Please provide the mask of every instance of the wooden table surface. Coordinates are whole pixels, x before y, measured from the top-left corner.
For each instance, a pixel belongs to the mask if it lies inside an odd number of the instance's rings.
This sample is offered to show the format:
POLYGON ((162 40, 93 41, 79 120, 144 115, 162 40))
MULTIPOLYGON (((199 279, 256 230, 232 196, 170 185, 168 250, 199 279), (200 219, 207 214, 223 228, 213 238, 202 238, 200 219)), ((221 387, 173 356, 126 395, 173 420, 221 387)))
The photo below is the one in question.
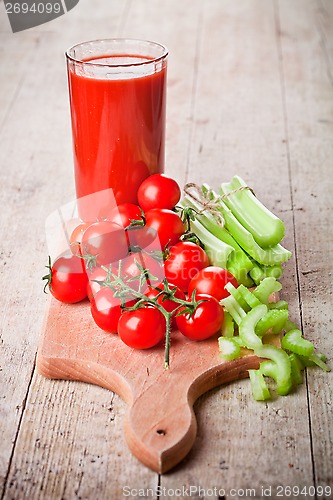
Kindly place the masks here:
POLYGON ((73 164, 64 51, 74 43, 89 39, 109 37, 145 38, 159 41, 169 48, 166 162, 166 172, 180 181, 207 182, 215 187, 238 173, 286 224, 285 244, 293 253, 282 278, 283 296, 290 304, 290 318, 302 325, 305 336, 332 360, 332 283, 333 245, 332 224, 333 174, 333 0, 315 0, 83 0, 68 14, 44 25, 13 35, 3 5, 0 1, 0 110, 1 220, 0 257, 1 295, 0 491, 5 499, 56 499, 187 498, 190 494, 194 498, 333 498, 325 486, 333 487, 332 375, 316 369, 307 371, 304 384, 292 395, 261 404, 252 400, 248 379, 215 389, 200 397, 194 407, 198 422, 198 434, 194 447, 183 462, 162 477, 148 469, 129 453, 123 435, 123 418, 127 407, 115 393, 84 383, 46 380, 35 371, 35 357, 48 298, 42 291, 41 277, 48 258, 43 225, 48 214, 74 197, 73 164))

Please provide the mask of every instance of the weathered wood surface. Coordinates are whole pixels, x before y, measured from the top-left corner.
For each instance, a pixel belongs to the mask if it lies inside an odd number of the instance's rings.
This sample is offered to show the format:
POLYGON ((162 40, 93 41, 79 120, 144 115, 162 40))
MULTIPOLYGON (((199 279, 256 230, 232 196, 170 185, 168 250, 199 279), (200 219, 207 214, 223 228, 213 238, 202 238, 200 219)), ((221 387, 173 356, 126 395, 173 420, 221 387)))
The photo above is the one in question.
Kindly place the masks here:
POLYGON ((262 488, 272 487, 271 498, 277 497, 277 486, 333 486, 332 375, 310 370, 305 384, 294 394, 262 405, 252 401, 248 381, 236 382, 201 396, 195 406, 199 433, 192 451, 174 471, 160 477, 140 464, 128 451, 123 435, 124 402, 110 391, 83 383, 45 380, 35 372, 35 355, 48 299, 42 294, 40 278, 47 256, 43 226, 47 214, 73 197, 72 160, 64 50, 78 40, 122 36, 156 39, 167 45, 170 51, 167 123, 167 171, 181 181, 205 181, 217 187, 219 182, 239 172, 251 185, 259 196, 285 221, 287 228, 285 243, 295 255, 286 266, 283 279, 284 295, 290 302, 292 318, 303 325, 304 333, 332 360, 332 287, 333 237, 332 233, 333 45, 333 9, 331 0, 245 0, 237 3, 230 0, 170 0, 166 2, 149 0, 82 0, 71 12, 41 27, 12 35, 2 1, 0 5, 0 118, 1 254, 0 258, 1 322, 0 490, 4 499, 123 498, 125 492, 150 488, 145 497, 157 498, 157 487, 165 488, 159 498, 171 498, 173 490, 192 486, 203 489, 195 497, 208 498, 214 487, 231 499, 232 489, 245 490, 255 498, 263 498, 262 488))

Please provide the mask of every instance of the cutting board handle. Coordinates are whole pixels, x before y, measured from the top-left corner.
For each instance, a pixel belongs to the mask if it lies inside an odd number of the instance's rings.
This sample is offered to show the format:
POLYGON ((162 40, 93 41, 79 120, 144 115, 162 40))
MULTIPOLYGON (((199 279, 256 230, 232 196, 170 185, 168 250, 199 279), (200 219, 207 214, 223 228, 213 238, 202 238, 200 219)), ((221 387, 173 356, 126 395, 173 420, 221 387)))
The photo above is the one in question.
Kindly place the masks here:
POLYGON ((212 388, 225 383, 248 376, 248 369, 258 369, 260 360, 255 356, 248 356, 231 362, 222 362, 201 373, 195 378, 192 370, 184 371, 181 375, 176 372, 172 374, 172 367, 161 376, 160 383, 145 384, 141 391, 135 393, 125 418, 124 425, 125 436, 129 447, 133 454, 148 467, 160 473, 166 472, 182 460, 190 450, 194 443, 197 431, 197 423, 193 408, 193 404, 198 397, 212 388))
POLYGON ((175 466, 179 461, 187 455, 195 440, 197 429, 197 424, 192 405, 188 399, 188 394, 176 386, 168 393, 157 386, 151 386, 148 390, 135 397, 132 405, 128 410, 124 422, 124 431, 129 448, 136 457, 147 466, 156 472, 163 473, 175 466))

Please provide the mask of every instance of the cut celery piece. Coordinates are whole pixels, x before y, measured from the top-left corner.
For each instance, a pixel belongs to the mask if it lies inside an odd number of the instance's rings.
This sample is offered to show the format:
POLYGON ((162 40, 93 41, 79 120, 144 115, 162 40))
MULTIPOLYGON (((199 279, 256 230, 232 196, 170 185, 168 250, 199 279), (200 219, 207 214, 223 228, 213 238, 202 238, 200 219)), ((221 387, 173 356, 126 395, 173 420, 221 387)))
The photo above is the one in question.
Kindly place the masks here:
POLYGON ((313 353, 308 357, 308 361, 320 367, 323 371, 328 372, 332 371, 331 370, 329 366, 324 362, 320 354, 313 353))
POLYGON ((267 277, 273 277, 277 279, 278 279, 282 276, 283 272, 282 268, 280 264, 273 266, 262 266, 258 264, 259 263, 253 261, 253 267, 250 271, 249 273, 256 285, 259 285, 262 280, 267 277))
POLYGON ((269 304, 269 298, 272 293, 280 291, 282 287, 281 283, 276 280, 276 279, 272 277, 268 277, 263 280, 256 288, 253 292, 253 293, 260 301, 261 302, 267 305, 269 304))
POLYGON ((278 302, 272 302, 268 304, 269 309, 275 309, 284 310, 288 310, 289 306, 287 301, 283 300, 279 300, 278 302))
POLYGON ((264 401, 270 399, 271 395, 269 389, 263 376, 260 370, 248 370, 253 398, 257 401, 264 401))
POLYGON ((268 358, 268 361, 261 362, 260 369, 261 373, 272 378, 277 382, 277 391, 279 395, 287 395, 290 391, 292 387, 291 374, 291 363, 287 354, 284 350, 267 344, 255 349, 255 354, 262 358, 268 358))
POLYGON ((248 304, 244 299, 242 294, 240 293, 239 288, 235 288, 233 284, 229 282, 224 287, 235 299, 245 312, 249 312, 250 308, 248 304))
POLYGON ((275 277, 273 278, 278 279, 282 276, 283 272, 281 265, 276 265, 274 266, 263 266, 263 270, 265 274, 265 277, 275 277))
POLYGON ((242 285, 241 284, 238 288, 239 291, 242 296, 246 302, 252 309, 257 306, 261 304, 257 297, 244 286, 242 285))
POLYGON ((263 269, 257 262, 253 261, 253 266, 250 272, 249 273, 255 284, 258 285, 266 276, 263 269))
POLYGON ((311 342, 307 340, 302 336, 302 332, 298 329, 292 329, 286 333, 282 339, 281 344, 283 348, 292 352, 296 354, 304 356, 309 357, 313 354, 314 350, 314 346, 311 342))
POLYGON ((220 303, 232 317, 237 324, 238 325, 241 323, 242 319, 246 317, 246 313, 239 304, 235 298, 231 295, 229 295, 229 296, 221 300, 220 303))
POLYGON ((253 309, 249 311, 239 324, 239 335, 242 340, 247 348, 251 349, 260 348, 262 345, 262 341, 255 332, 255 328, 260 319, 267 313, 267 306, 263 304, 257 306, 253 309))
MULTIPOLYGON (((264 248, 271 247, 279 243, 284 238, 285 227, 282 221, 265 207, 254 195, 250 189, 244 189, 233 193, 223 199, 225 203, 243 226, 250 232, 257 243, 264 248)), ((221 183, 221 194, 225 195, 240 188, 248 187, 242 178, 238 176, 234 176, 230 183, 221 183)))
POLYGON ((245 344, 244 343, 240 337, 239 336, 238 334, 237 336, 235 336, 233 337, 233 341, 237 343, 240 347, 246 348, 245 344))
POLYGON ((230 338, 234 336, 234 321, 231 315, 226 311, 224 311, 224 321, 221 329, 221 333, 223 337, 230 338))
POLYGON ((304 369, 304 365, 300 359, 296 354, 292 353, 288 355, 291 363, 291 376, 293 383, 297 385, 302 384, 303 380, 302 370, 304 369))
POLYGON ((238 343, 234 341, 234 338, 231 338, 219 337, 218 341, 220 353, 222 358, 226 360, 232 360, 238 358, 240 353, 240 347, 238 343))
MULTIPOLYGON (((227 206, 222 200, 218 200, 218 209, 221 213, 225 221, 225 227, 230 233, 243 250, 259 263, 261 264, 270 266, 280 264, 288 260, 291 256, 291 252, 284 248, 282 245, 278 244, 270 248, 264 249, 255 241, 252 235, 238 220, 227 206)), ((203 191, 211 193, 214 200, 218 198, 218 195, 206 184, 202 185, 203 191)))
POLYGON ((227 266, 227 262, 229 257, 234 251, 233 247, 225 243, 220 240, 215 236, 208 231, 201 223, 196 220, 191 221, 191 228, 193 232, 197 235, 204 245, 204 248, 212 265, 224 268, 228 267, 227 266))
MULTIPOLYGON (((315 362, 308 357, 300 355, 298 355, 298 356, 305 367, 313 367, 318 366, 318 363, 315 362)), ((315 353, 317 354, 313 354, 313 355, 318 362, 319 359, 319 362, 324 364, 324 365, 329 369, 324 371, 330 371, 330 370, 326 364, 326 359, 327 359, 325 355, 321 353, 315 353)))
POLYGON ((294 329, 298 329, 298 327, 295 323, 288 319, 288 320, 285 325, 285 328, 284 328, 286 332, 287 332, 294 329))
POLYGON ((263 336, 269 329, 272 333, 276 334, 280 333, 283 329, 287 319, 288 319, 288 311, 284 310, 274 309, 268 311, 259 321, 256 326, 255 331, 258 336, 263 336))

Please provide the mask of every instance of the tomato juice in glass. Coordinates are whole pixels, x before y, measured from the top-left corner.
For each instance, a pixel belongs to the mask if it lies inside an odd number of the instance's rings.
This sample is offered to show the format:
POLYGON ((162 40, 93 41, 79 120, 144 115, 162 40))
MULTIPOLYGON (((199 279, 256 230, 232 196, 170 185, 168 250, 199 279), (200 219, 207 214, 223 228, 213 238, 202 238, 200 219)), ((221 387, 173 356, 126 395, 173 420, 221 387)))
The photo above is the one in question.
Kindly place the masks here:
POLYGON ((71 48, 66 52, 67 62, 73 141, 75 182, 80 217, 85 220, 95 220, 107 215, 107 203, 101 194, 112 190, 114 196, 113 203, 137 203, 137 190, 142 181, 149 175, 164 171, 166 91, 167 51, 165 47, 154 42, 124 39, 109 39, 82 43, 71 48), (94 193, 101 193, 99 198, 95 195, 87 202, 80 204, 80 200, 94 193))

